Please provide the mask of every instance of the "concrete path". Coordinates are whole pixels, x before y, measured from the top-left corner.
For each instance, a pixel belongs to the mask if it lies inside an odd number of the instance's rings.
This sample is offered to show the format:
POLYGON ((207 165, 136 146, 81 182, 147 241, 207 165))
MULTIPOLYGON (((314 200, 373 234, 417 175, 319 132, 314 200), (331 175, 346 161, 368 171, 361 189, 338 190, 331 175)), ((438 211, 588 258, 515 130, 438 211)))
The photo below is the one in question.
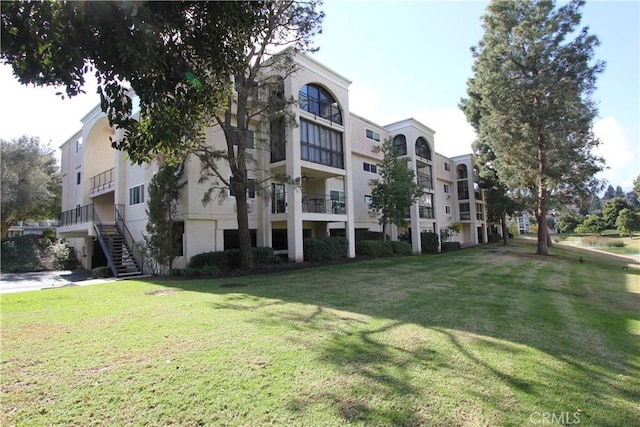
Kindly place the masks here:
POLYGON ((91 279, 91 273, 87 271, 70 271, 54 271, 23 273, 9 273, 0 275, 0 293, 9 293, 38 290, 53 289, 68 286, 84 286, 88 285, 112 282, 116 280, 115 278, 95 279, 91 279))

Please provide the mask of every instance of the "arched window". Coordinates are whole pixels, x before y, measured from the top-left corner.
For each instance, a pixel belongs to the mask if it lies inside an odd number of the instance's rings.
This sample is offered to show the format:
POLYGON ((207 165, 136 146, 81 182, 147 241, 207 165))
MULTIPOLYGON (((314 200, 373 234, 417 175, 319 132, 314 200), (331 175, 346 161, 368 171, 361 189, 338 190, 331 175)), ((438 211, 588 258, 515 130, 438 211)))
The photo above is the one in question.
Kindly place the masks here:
POLYGON ((397 149, 400 155, 406 155, 407 153, 406 138, 404 135, 400 134, 394 137, 393 142, 394 147, 397 149))
POLYGON ((458 166, 457 165, 456 171, 457 169, 457 179, 465 179, 468 177, 467 166, 463 164, 458 166))
POLYGON ((419 137, 416 141, 415 145, 416 155, 428 160, 432 160, 432 158, 431 151, 427 142, 423 137, 419 137))
POLYGON ((326 119, 334 123, 342 124, 342 113, 339 105, 335 99, 327 90, 320 86, 315 84, 307 84, 300 89, 299 94, 299 107, 303 110, 322 118, 326 119))

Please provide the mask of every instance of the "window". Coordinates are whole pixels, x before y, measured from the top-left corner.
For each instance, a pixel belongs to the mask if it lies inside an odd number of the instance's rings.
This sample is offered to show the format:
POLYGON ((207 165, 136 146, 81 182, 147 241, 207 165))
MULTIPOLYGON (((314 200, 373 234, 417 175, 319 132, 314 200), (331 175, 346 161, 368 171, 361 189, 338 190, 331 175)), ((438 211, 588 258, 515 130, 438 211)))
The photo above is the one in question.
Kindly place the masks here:
POLYGON ((467 174, 467 169, 466 165, 461 165, 457 167, 457 175, 458 179, 466 179, 468 175, 467 174))
POLYGON ((275 214, 276 213, 285 213, 286 211, 285 187, 283 184, 279 184, 274 183, 272 184, 271 199, 271 212, 275 214))
POLYGON ((372 196, 370 195, 364 195, 364 202, 367 207, 371 207, 372 203, 372 196))
POLYGON ((372 130, 368 129, 366 129, 366 137, 375 141, 380 141, 380 134, 372 130))
POLYGON ((363 170, 369 172, 373 173, 377 173, 377 166, 376 164, 372 164, 365 162, 363 162, 363 170))
POLYGON ((416 151, 416 155, 425 159, 430 160, 432 159, 431 151, 427 142, 423 137, 419 137, 416 141, 415 146, 416 151))
POLYGON ((279 117, 270 121, 270 137, 271 159, 272 163, 284 160, 286 159, 286 148, 285 125, 285 121, 283 117, 279 117))
POLYGON ((429 190, 433 190, 432 170, 432 166, 428 164, 418 161, 416 167, 417 165, 417 179, 418 185, 429 190))
POLYGON ((483 211, 483 207, 481 203, 476 203, 476 219, 479 220, 483 220, 484 218, 483 211))
POLYGON ((448 184, 444 184, 444 193, 450 193, 450 188, 448 184))
POLYGON ((420 218, 433 219, 434 217, 433 198, 433 194, 429 193, 422 195, 423 205, 419 206, 419 214, 420 218))
POLYGON ((77 172, 76 177, 76 181, 77 185, 80 185, 81 183, 81 172, 77 172))
POLYGON ((450 206, 445 206, 445 212, 446 214, 450 214, 451 212, 450 206))
POLYGON ((447 161, 446 163, 445 161, 444 166, 445 171, 450 171, 451 169, 450 165, 447 161))
POLYGON ((394 147, 397 149, 400 155, 406 155, 407 153, 406 138, 404 135, 398 135, 394 137, 393 142, 394 147))
POLYGON ((77 153, 81 151, 82 151, 82 147, 83 147, 82 143, 82 139, 77 139, 79 140, 76 140, 75 148, 75 152, 77 153))
POLYGON ((342 133, 316 124, 303 119, 300 120, 301 144, 301 159, 312 162, 342 169, 344 169, 343 142, 343 137, 342 133))
POLYGON ((462 200, 469 199, 469 195, 468 184, 466 180, 462 180, 464 181, 458 181, 457 184, 458 195, 458 199, 462 200))
MULTIPOLYGON (((255 148, 254 141, 254 131, 252 130, 248 130, 246 131, 245 142, 245 148, 247 149, 251 149, 255 148)), ((238 144, 238 138, 240 134, 240 132, 236 127, 232 127, 232 144, 235 146, 239 145, 238 144)))
MULTIPOLYGON (((256 180, 254 179, 247 179, 247 198, 248 198, 252 199, 256 197, 256 180)), ((232 175, 229 177, 230 191, 230 196, 236 197, 236 193, 234 189, 234 185, 235 181, 232 175)))
POLYGON ((330 190, 330 197, 332 208, 332 213, 337 214, 342 214, 346 213, 346 206, 345 202, 344 191, 338 190, 330 190))
POLYGON ((470 220, 470 204, 468 203, 459 203, 460 220, 470 220))
POLYGON ((184 236, 185 226, 184 221, 177 221, 172 223, 172 234, 173 244, 174 256, 179 257, 184 256, 184 236))
POLYGON ((307 84, 300 89, 299 94, 299 107, 303 110, 322 118, 329 120, 334 123, 342 124, 342 113, 338 104, 334 98, 326 89, 314 84, 307 84))
POLYGON ((129 205, 135 205, 139 204, 144 203, 144 184, 142 184, 137 186, 129 188, 129 205))

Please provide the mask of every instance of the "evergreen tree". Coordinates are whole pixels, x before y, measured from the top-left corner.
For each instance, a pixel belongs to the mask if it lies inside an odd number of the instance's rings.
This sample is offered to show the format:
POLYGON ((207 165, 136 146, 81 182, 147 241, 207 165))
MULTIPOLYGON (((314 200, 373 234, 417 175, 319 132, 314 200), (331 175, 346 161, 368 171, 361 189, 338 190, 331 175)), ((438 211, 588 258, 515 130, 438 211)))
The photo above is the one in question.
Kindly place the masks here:
POLYGON ((394 145, 392 138, 387 138, 381 147, 384 155, 382 165, 378 170, 382 179, 377 181, 372 190, 372 202, 370 208, 380 214, 380 222, 382 226, 382 239, 386 239, 386 230, 387 224, 394 224, 398 226, 406 225, 406 213, 412 204, 422 195, 422 190, 416 181, 414 171, 408 168, 406 160, 402 158, 394 145))
POLYGON ((616 192, 613 186, 609 184, 602 198, 602 201, 605 202, 608 200, 613 199, 615 196, 616 198, 616 192))
POLYGON ((602 216, 605 222, 606 228, 610 229, 614 229, 616 225, 617 218, 621 210, 630 208, 624 197, 615 197, 605 202, 602 212, 602 216))
MULTIPOLYGON (((477 47, 472 49, 475 60, 473 67, 474 75, 468 82, 467 91, 469 98, 461 102, 464 113, 475 112, 478 116, 478 138, 488 145, 496 156, 494 166, 502 181, 509 187, 526 189, 532 198, 538 223, 545 224, 550 201, 554 199, 559 204, 576 203, 597 185, 594 174, 601 170, 602 159, 593 156, 592 149, 599 144, 592 131, 592 123, 597 114, 596 104, 592 99, 597 75, 603 71, 604 64, 598 61, 592 64, 594 49, 599 43, 596 37, 589 34, 587 28, 579 30, 583 1, 573 0, 556 10, 553 2, 541 1, 505 2, 491 1, 483 18, 485 34, 477 47)), ((537 254, 548 254, 548 233, 546 227, 538 227, 537 254)))
POLYGON ((182 238, 174 235, 174 220, 176 215, 181 189, 185 183, 180 181, 184 170, 183 165, 163 164, 158 170, 149 183, 148 191, 149 195, 146 212, 148 217, 144 239, 147 251, 161 271, 165 268, 171 269, 173 261, 176 256, 176 238, 182 238))
POLYGON ((584 220, 581 216, 574 212, 567 212, 559 217, 557 222, 557 226, 560 231, 564 233, 572 233, 580 223, 584 220))
POLYGON ((639 174, 633 182, 633 190, 639 200, 640 198, 640 176, 639 174))
POLYGON ((615 197, 620 197, 624 198, 625 196, 625 194, 621 187, 622 186, 616 186, 615 191, 615 197))

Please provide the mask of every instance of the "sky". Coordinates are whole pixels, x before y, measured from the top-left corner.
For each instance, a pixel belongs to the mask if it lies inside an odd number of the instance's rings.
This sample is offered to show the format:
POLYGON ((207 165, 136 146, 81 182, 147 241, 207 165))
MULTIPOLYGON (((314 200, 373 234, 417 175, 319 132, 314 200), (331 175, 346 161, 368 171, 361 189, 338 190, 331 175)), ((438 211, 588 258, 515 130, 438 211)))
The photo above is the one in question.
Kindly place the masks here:
MULTIPOLYGON (((419 1, 325 0, 323 32, 314 39, 319 50, 311 56, 350 80, 350 107, 351 111, 381 125, 412 117, 435 130, 435 150, 447 156, 469 153, 475 136, 458 107, 461 98, 466 97, 466 82, 472 75, 472 57, 469 49, 478 43, 483 34, 481 18, 488 3, 484 1, 419 1)), ((640 1, 589 1, 584 5, 582 26, 588 26, 591 33, 597 35, 601 44, 596 50, 596 58, 606 62, 606 69, 599 77, 594 98, 599 102, 599 115, 592 128, 602 142, 596 153, 605 158, 607 169, 597 176, 614 186, 620 185, 626 192, 631 190, 633 181, 640 173, 640 1)), ((0 65, 0 138, 11 139, 26 135, 38 136, 56 149, 80 129, 80 119, 100 101, 95 93, 95 81, 89 77, 85 95, 63 100, 56 96, 57 89, 28 87, 18 84, 8 65, 0 65)))

